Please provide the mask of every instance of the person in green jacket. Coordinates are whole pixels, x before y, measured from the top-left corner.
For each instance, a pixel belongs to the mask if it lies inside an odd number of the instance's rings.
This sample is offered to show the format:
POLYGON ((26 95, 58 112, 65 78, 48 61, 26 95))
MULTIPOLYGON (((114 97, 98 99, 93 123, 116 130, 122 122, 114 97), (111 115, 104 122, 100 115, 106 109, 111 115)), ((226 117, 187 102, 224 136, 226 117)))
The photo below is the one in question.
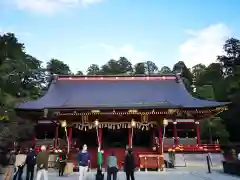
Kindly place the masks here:
POLYGON ((100 147, 98 147, 97 160, 98 169, 101 170, 102 170, 103 158, 103 149, 102 151, 100 147))
POLYGON ((46 146, 42 145, 41 148, 41 152, 38 153, 36 159, 37 171, 36 180, 41 180, 42 177, 42 175, 44 180, 48 180, 48 165, 49 153, 47 151, 46 146))

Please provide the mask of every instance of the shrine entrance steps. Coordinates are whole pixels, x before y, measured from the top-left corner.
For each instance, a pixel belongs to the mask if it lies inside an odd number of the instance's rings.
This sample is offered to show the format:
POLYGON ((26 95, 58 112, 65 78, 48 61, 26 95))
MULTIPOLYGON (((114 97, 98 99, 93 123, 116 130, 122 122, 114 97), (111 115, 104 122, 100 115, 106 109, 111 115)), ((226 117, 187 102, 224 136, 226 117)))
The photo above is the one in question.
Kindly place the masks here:
MULTIPOLYGON (((200 153, 194 152, 196 153, 176 153, 175 156, 175 166, 178 167, 199 167, 206 166, 206 154, 208 153, 200 153)), ((120 169, 123 167, 124 158, 125 154, 125 149, 123 148, 103 148, 104 152, 103 157, 104 162, 103 166, 105 169, 106 165, 106 161, 107 157, 108 156, 113 152, 114 152, 118 159, 118 165, 120 169)), ((140 165, 139 159, 138 155, 148 154, 157 154, 159 153, 155 152, 150 148, 135 147, 133 150, 136 159, 135 159, 137 167, 141 166, 140 165)), ((94 169, 97 167, 97 148, 89 148, 89 150, 88 150, 91 155, 91 168, 94 169)), ((220 165, 223 158, 221 153, 211 153, 210 156, 212 161, 212 166, 216 166, 220 165)), ((69 159, 74 162, 75 165, 77 165, 77 153, 74 151, 72 151, 69 156, 69 159)), ((169 161, 168 153, 164 153, 164 157, 165 161, 169 161)))

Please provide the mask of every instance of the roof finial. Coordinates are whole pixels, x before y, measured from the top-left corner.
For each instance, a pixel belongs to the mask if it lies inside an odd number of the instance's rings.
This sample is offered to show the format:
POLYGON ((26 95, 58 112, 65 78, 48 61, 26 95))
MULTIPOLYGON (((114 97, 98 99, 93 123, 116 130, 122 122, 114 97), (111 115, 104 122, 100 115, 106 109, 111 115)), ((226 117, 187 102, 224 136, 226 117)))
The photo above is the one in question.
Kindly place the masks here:
POLYGON ((176 79, 177 83, 182 83, 183 82, 181 76, 182 78, 182 68, 181 68, 177 70, 175 70, 175 74, 177 78, 176 79), (178 72, 178 70, 179 70, 179 71, 178 72))
POLYGON ((176 69, 176 75, 180 76, 181 78, 182 74, 182 66, 179 70, 178 72, 176 69))
POLYGON ((196 84, 195 86, 196 81, 196 77, 197 76, 193 75, 192 83, 191 88, 192 86, 193 93, 196 93, 196 84))
POLYGON ((58 79, 58 75, 57 74, 53 74, 52 77, 52 83, 56 83, 57 79, 58 79))

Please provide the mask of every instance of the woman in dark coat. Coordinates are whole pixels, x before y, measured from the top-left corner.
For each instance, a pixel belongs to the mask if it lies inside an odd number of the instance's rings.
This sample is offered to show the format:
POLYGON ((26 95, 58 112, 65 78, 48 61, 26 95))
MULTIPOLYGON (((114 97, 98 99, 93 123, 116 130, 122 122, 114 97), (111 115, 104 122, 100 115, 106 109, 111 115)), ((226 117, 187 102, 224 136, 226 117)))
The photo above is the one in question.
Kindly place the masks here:
POLYGON ((132 179, 130 180, 135 180, 134 173, 136 167, 135 164, 135 159, 131 148, 129 148, 127 154, 125 156, 124 166, 124 170, 126 174, 126 179, 128 180, 132 179))

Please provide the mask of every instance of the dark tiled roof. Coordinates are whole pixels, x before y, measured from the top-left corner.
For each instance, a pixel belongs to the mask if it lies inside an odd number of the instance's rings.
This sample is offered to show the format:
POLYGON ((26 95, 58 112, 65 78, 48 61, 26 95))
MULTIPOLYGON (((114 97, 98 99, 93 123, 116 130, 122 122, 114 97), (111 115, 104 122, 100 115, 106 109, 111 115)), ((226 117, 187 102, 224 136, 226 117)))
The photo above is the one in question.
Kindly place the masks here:
POLYGON ((173 79, 169 80, 67 80, 66 78, 62 80, 58 80, 54 83, 52 83, 47 93, 41 98, 39 100, 26 102, 19 105, 16 109, 33 109, 37 110, 46 108, 61 109, 80 108, 78 109, 90 108, 88 109, 97 108, 124 108, 171 108, 175 107, 190 108, 208 108, 226 105, 227 103, 196 99, 189 94, 182 82, 173 79))

